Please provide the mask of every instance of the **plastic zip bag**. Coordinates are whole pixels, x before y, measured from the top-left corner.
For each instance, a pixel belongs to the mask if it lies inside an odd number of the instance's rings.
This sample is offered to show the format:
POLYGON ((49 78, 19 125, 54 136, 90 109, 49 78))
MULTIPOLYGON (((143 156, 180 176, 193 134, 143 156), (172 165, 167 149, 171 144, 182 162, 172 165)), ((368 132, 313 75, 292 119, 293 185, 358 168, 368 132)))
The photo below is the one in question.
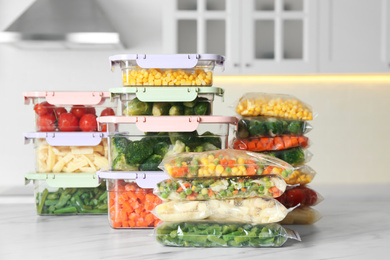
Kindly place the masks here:
POLYGON ((310 225, 315 223, 320 220, 322 216, 321 216, 320 212, 319 212, 311 207, 298 207, 288 213, 286 217, 280 222, 280 224, 287 225, 310 225))
POLYGON ((255 152, 270 151, 283 150, 291 148, 300 147, 305 148, 309 147, 309 141, 307 137, 303 136, 281 135, 283 136, 271 137, 250 137, 242 139, 233 139, 232 143, 233 149, 253 151, 255 152))
POLYGON ((257 225, 253 225, 234 223, 197 222, 189 222, 171 223, 167 222, 159 225, 155 230, 155 235, 158 242, 166 246, 187 247, 280 247, 289 239, 293 239, 301 241, 299 234, 292 230, 285 228, 278 224, 257 225))
POLYGON ((313 206, 314 206, 323 201, 323 197, 317 192, 310 188, 305 185, 303 186, 288 187, 286 191, 280 197, 276 198, 277 200, 287 208, 290 208, 298 206, 302 207, 313 206))
POLYGON ((199 201, 216 199, 220 200, 225 199, 248 198, 256 197, 269 198, 275 198, 280 196, 286 190, 286 183, 281 177, 275 176, 259 176, 255 177, 243 177, 221 178, 206 178, 184 179, 170 179, 162 181, 158 183, 154 193, 163 200, 168 201, 173 200, 177 201, 190 200, 195 200, 199 201))
POLYGON ((304 165, 294 168, 293 173, 288 177, 284 179, 288 185, 304 185, 310 183, 313 179, 315 177, 316 173, 310 166, 306 165, 304 165))
POLYGON ((284 150, 276 151, 268 151, 258 152, 258 153, 271 156, 271 157, 275 157, 293 166, 299 166, 310 161, 313 155, 313 154, 306 149, 302 149, 301 147, 295 147, 297 148, 292 148, 284 150))

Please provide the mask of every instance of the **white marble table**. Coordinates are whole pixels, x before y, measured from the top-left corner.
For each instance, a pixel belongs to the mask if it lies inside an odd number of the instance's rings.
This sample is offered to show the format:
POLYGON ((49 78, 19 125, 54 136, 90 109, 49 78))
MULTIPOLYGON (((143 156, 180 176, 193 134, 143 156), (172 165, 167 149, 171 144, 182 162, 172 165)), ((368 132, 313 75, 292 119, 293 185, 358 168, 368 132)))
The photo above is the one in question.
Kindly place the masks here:
POLYGON ((290 240, 281 248, 183 248, 165 247, 158 244, 152 234, 152 230, 116 230, 109 228, 107 216, 67 216, 43 217, 37 216, 34 203, 23 203, 20 199, 13 204, 12 198, 2 197, 0 201, 0 259, 147 259, 248 259, 377 259, 386 259, 390 254, 390 185, 342 187, 343 186, 319 187, 311 185, 325 197, 324 201, 315 207, 323 214, 322 220, 311 226, 286 226, 297 231, 301 236, 302 242, 290 240))

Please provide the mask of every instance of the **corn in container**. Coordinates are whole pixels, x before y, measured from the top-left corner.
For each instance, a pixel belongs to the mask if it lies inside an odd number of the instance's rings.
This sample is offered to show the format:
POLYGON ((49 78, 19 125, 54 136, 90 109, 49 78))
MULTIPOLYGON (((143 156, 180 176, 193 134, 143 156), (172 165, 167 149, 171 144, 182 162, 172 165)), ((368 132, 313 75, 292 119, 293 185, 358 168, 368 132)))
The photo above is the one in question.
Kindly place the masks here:
POLYGON ((34 195, 37 213, 39 215, 68 215, 91 214, 107 214, 107 192, 105 189, 105 183, 99 183, 96 173, 72 174, 59 174, 49 173, 47 174, 37 173, 25 175, 26 185, 32 180, 34 187, 34 195))
POLYGON ((153 194, 153 189, 157 182, 164 180, 168 176, 161 172, 108 172, 102 171, 97 173, 100 179, 105 180, 107 184, 108 200, 108 205, 109 211, 108 218, 110 226, 115 229, 122 228, 153 228, 161 221, 151 212, 155 207, 161 203, 161 201, 157 196, 153 194))
POLYGON ((99 170, 104 169, 108 169, 109 165, 108 160, 108 150, 107 134, 99 132, 35 132, 31 133, 25 133, 24 136, 26 145, 32 140, 34 144, 36 163, 36 173, 95 173, 99 170))
POLYGON ((133 116, 142 115, 151 115, 156 116, 169 115, 173 116, 180 115, 198 115, 200 116, 212 114, 213 102, 216 95, 223 98, 224 92, 223 88, 209 87, 179 87, 175 88, 167 87, 158 87, 160 88, 150 87, 118 88, 110 89, 111 97, 120 99, 120 111, 121 115, 133 116))
POLYGON ((115 117, 102 117, 98 118, 99 123, 107 124, 108 133, 109 159, 110 170, 123 171, 160 171, 158 167, 164 157, 174 154, 185 152, 214 150, 228 147, 228 142, 229 132, 233 132, 237 124, 237 117, 207 116, 161 116, 157 117, 151 116, 117 116, 115 117))
POLYGON ((48 92, 43 91, 39 92, 27 92, 23 93, 26 106, 27 104, 34 104, 36 127, 36 131, 45 132, 53 132, 57 131, 70 132, 80 131, 87 132, 93 132, 98 131, 96 119, 99 116, 116 115, 118 103, 116 98, 111 98, 110 93, 108 92, 91 92, 59 91, 50 91, 48 92))
POLYGON ((213 83, 213 73, 215 66, 224 66, 225 59, 224 56, 213 54, 181 54, 167 55, 133 54, 124 54, 109 56, 112 71, 115 66, 119 66, 122 71, 122 80, 124 86, 135 86, 139 85, 152 86, 211 86, 213 83))

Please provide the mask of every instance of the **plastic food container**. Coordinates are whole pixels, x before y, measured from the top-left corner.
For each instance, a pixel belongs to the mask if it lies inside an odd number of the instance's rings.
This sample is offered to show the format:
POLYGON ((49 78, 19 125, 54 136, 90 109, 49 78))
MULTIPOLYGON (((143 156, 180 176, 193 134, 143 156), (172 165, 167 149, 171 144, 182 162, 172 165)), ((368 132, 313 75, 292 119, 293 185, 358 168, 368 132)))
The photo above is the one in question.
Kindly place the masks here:
POLYGON ((110 170, 123 171, 160 171, 158 167, 164 157, 174 154, 185 152, 195 151, 214 150, 227 147, 228 143, 229 131, 233 132, 237 125, 237 117, 209 116, 161 116, 157 117, 151 116, 114 116, 112 117, 102 117, 98 118, 99 123, 107 124, 109 143, 109 160, 110 170))
POLYGON ((37 132, 33 133, 25 133, 24 135, 26 144, 33 140, 36 157, 36 173, 95 173, 99 170, 104 169, 108 169, 109 165, 108 160, 108 149, 107 134, 98 132, 73 132, 69 133, 63 132, 37 132))
POLYGON ((108 202, 109 212, 108 217, 110 226, 115 229, 120 228, 154 228, 160 221, 151 211, 162 202, 157 196, 153 194, 153 190, 157 183, 167 178, 168 176, 161 172, 136 172, 106 172, 102 171, 97 173, 100 179, 106 179, 108 195, 108 202))
POLYGON ((211 86, 213 82, 213 71, 216 65, 223 66, 225 61, 224 56, 213 54, 185 54, 163 55, 137 54, 122 54, 109 57, 112 71, 116 65, 122 69, 122 78, 124 86, 146 85, 153 86, 211 86))
POLYGON ((34 187, 34 196, 36 200, 36 206, 38 215, 64 215, 87 214, 107 214, 107 192, 105 188, 105 183, 99 183, 98 179, 96 174, 52 174, 25 174, 26 185, 32 180, 34 187))
POLYGON ((225 91, 221 88, 211 87, 180 87, 176 88, 164 87, 157 88, 153 87, 135 87, 133 88, 118 88, 110 89, 111 96, 114 98, 119 98, 121 105, 121 110, 122 115, 132 116, 143 115, 152 115, 156 116, 167 115, 212 115, 213 103, 215 96, 223 97, 225 91))
POLYGON ((67 92, 63 91, 51 92, 27 92, 23 93, 24 96, 25 104, 33 104, 36 118, 36 131, 47 132, 61 131, 68 132, 80 131, 89 132, 98 131, 97 126, 96 117, 101 116, 116 115, 118 103, 116 98, 111 98, 109 92, 67 92))
POLYGON ((278 224, 255 225, 251 225, 236 223, 203 222, 173 222, 163 223, 155 229, 155 235, 158 242, 166 246, 185 247, 280 247, 289 239, 293 239, 301 241, 299 234, 278 224))

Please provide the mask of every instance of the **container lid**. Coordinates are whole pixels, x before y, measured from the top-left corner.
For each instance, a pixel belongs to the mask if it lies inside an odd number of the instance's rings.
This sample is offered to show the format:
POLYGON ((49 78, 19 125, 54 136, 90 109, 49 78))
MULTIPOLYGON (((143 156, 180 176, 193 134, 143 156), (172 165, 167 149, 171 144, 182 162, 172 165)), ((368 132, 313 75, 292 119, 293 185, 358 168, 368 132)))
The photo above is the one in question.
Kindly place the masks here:
POLYGON ((188 69, 193 68, 201 61, 208 61, 215 62, 215 65, 223 66, 225 61, 225 57, 220 55, 214 54, 164 54, 160 55, 144 54, 120 54, 118 55, 110 56, 111 69, 114 70, 114 66, 124 61, 136 61, 137 65, 142 68, 148 69, 149 68, 174 69, 188 69))
POLYGON ((97 105, 105 101, 105 99, 110 98, 110 92, 82 92, 72 91, 68 92, 64 91, 49 92, 45 91, 39 92, 23 92, 25 103, 26 105, 31 103, 29 101, 38 98, 45 98, 47 102, 53 105, 97 105))
POLYGON ((122 87, 120 88, 114 88, 110 89, 111 97, 114 97, 121 94, 135 94, 138 99, 143 102, 189 102, 193 101, 197 98, 199 94, 214 94, 223 97, 224 93, 224 89, 216 87, 152 87, 122 87))
POLYGON ((45 180, 48 186, 53 187, 67 187, 74 188, 72 187, 84 188, 95 187, 99 186, 99 180, 96 173, 39 173, 31 173, 25 175, 25 182, 26 186, 31 180, 45 180))
POLYGON ((201 123, 216 123, 223 124, 223 123, 236 125, 238 121, 238 117, 218 116, 106 116, 97 118, 98 123, 117 124, 136 124, 137 128, 141 131, 146 132, 192 132, 196 130, 201 123))
POLYGON ((139 187, 144 188, 155 188, 159 182, 160 182, 171 177, 162 171, 128 171, 130 172, 124 171, 97 171, 97 175, 99 179, 120 180, 132 180, 136 182, 139 187))
POLYGON ((24 133, 25 145, 29 143, 31 139, 46 139, 47 143, 52 146, 96 146, 100 144, 103 138, 107 138, 107 133, 99 132, 34 132, 30 133, 24 133))

